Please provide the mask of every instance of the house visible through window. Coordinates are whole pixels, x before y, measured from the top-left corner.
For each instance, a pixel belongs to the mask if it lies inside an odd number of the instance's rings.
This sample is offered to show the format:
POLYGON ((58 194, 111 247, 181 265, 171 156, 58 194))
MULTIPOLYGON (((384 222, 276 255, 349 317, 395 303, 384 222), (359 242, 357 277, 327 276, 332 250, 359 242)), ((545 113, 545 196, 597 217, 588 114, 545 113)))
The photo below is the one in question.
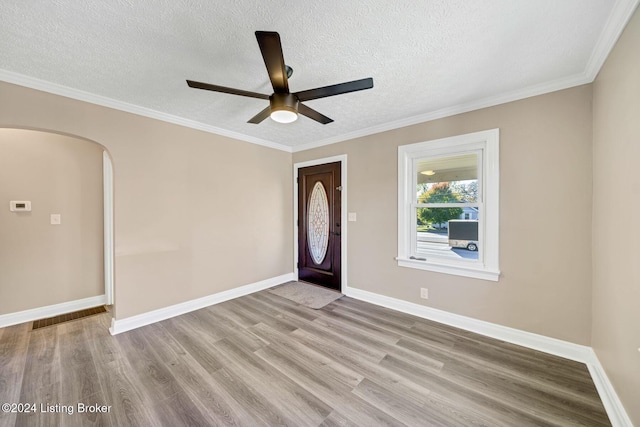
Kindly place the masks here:
POLYGON ((498 280, 498 129, 399 147, 399 184, 398 265, 403 266, 493 280, 498 280))

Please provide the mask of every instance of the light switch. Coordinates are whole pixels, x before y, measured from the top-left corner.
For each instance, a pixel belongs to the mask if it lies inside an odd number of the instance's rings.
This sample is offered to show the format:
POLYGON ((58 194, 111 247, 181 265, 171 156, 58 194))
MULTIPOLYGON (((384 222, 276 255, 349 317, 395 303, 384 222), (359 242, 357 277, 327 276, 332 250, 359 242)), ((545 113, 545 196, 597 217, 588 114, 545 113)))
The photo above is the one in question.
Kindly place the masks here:
POLYGON ((60 225, 61 223, 61 215, 59 214, 51 214, 50 217, 50 221, 51 225, 60 225))
POLYGON ((356 220, 356 213, 354 212, 349 212, 348 215, 348 221, 353 222, 357 221, 356 220))

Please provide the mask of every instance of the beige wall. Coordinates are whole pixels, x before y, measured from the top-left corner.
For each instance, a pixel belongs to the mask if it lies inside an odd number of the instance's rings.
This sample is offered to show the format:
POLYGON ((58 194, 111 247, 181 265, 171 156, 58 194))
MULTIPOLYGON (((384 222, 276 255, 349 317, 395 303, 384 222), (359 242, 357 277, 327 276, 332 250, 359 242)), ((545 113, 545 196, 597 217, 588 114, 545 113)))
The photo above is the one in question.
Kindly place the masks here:
POLYGON ((591 304, 591 123, 591 85, 579 87, 403 128, 294 154, 294 162, 342 154, 348 154, 348 212, 357 212, 357 222, 348 222, 348 286, 531 332, 586 345, 590 344, 591 304), (394 259, 397 254, 397 146, 483 130, 500 128, 500 266, 502 273, 499 283, 399 267, 394 259), (419 299, 421 286, 429 289, 429 300, 419 299))
POLYGON ((292 204, 291 154, 135 115, 5 83, 0 83, 0 126, 26 127, 58 131, 89 139, 103 145, 112 156, 114 172, 115 293, 116 318, 120 319, 292 272, 292 204))
POLYGON ((103 255, 103 211, 102 148, 97 144, 61 135, 17 129, 0 129, 0 315, 96 296, 104 294, 103 255), (10 200, 27 200, 32 202, 32 212, 9 212, 10 200), (50 225, 51 213, 61 214, 61 225, 50 225))
POLYGON ((640 249, 638 242, 640 237, 640 177, 638 165, 640 158, 640 12, 636 11, 626 29, 601 70, 594 84, 594 149, 593 252, 593 326, 592 345, 634 424, 640 426, 640 249))
MULTIPOLYGON (((358 221, 348 223, 348 286, 507 326, 594 347, 633 421, 640 424, 640 410, 635 404, 640 398, 640 342, 638 245, 632 240, 623 245, 611 211, 631 220, 625 224, 625 236, 640 236, 640 226, 633 220, 640 207, 636 194, 640 184, 635 164, 640 155, 638 112, 640 108, 640 19, 637 12, 593 85, 587 85, 331 145, 293 155, 211 134, 0 82, 0 127, 25 127, 66 133, 95 141, 107 147, 114 160, 116 273, 116 314, 119 319, 284 274, 292 271, 292 163, 341 154, 348 154, 349 212, 357 212, 358 221), (501 129, 500 278, 498 283, 398 267, 394 259, 397 253, 397 145, 401 145, 494 128, 501 129), (430 300, 419 299, 419 288, 428 287, 430 300)), ((24 302, 40 292, 20 289, 10 310, 28 308, 24 302)), ((1 264, 0 301, 6 301, 5 266, 1 264)), ((1 253, 0 263, 16 255, 1 253)))

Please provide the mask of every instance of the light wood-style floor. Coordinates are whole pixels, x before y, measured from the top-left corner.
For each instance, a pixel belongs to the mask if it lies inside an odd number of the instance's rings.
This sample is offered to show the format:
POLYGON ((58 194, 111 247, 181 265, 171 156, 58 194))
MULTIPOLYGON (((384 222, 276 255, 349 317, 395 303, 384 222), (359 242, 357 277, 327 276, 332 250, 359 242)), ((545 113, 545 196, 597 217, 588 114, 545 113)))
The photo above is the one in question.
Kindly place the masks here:
POLYGON ((26 324, 0 329, 0 402, 72 405, 77 410, 77 402, 112 406, 109 413, 0 413, 0 426, 116 425, 165 426, 370 426, 393 425, 424 426, 536 426, 611 425, 585 365, 509 344, 345 297, 320 310, 310 309, 264 291, 115 336, 108 335, 110 313, 34 331, 26 324))

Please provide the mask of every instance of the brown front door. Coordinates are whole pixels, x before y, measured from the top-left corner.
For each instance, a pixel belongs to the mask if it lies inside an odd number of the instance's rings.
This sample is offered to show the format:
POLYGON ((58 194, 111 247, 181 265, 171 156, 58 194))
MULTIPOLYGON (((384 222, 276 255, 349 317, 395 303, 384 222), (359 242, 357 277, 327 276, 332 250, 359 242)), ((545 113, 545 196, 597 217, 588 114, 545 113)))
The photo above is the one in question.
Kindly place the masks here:
POLYGON ((341 166, 340 162, 302 168, 298 169, 298 276, 299 280, 323 286, 332 289, 341 290, 341 166))

